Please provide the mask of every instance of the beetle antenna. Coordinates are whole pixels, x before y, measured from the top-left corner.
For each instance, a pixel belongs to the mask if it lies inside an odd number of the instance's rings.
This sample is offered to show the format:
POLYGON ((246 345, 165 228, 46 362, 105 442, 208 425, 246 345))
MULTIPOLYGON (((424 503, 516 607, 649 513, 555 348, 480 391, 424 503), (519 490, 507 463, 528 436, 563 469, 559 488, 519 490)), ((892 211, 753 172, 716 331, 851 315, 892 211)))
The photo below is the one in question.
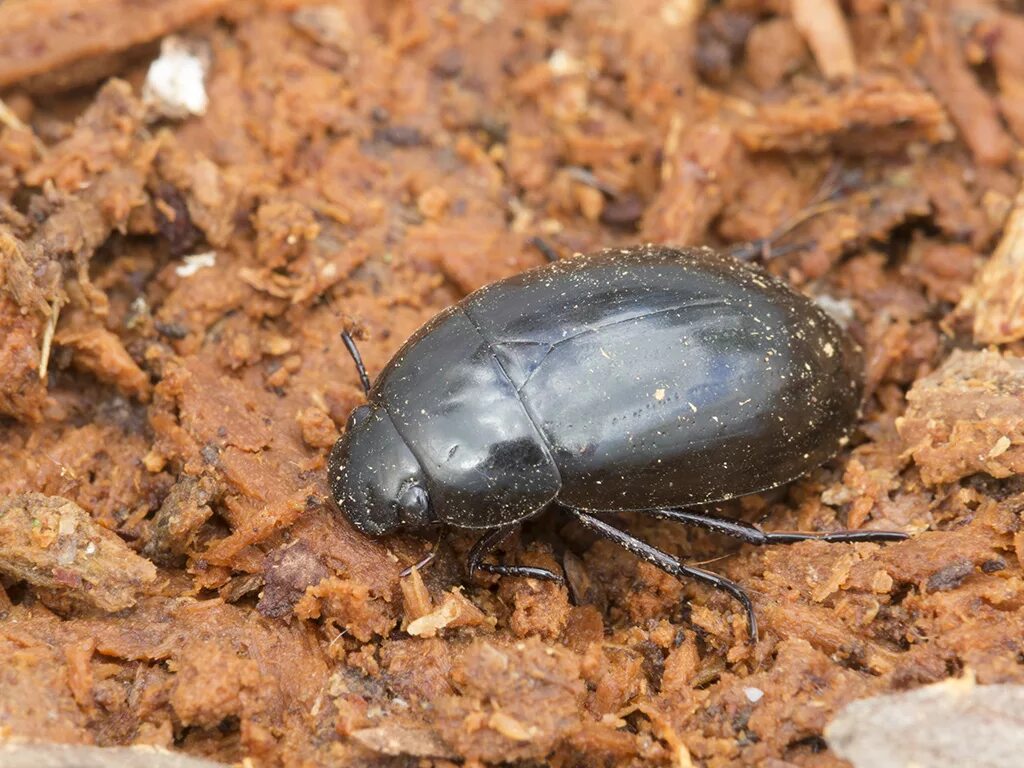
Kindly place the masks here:
POLYGON ((744 261, 758 259, 763 262, 799 250, 812 248, 816 245, 816 241, 780 246, 775 245, 778 241, 809 220, 839 207, 853 195, 844 198, 839 196, 843 191, 841 183, 842 168, 840 164, 835 164, 829 169, 819 187, 805 208, 785 221, 768 236, 735 246, 726 253, 744 261))
POLYGON ((445 530, 444 526, 440 526, 437 540, 432 549, 419 561, 415 564, 406 568, 398 575, 403 578, 411 574, 413 570, 422 571, 425 567, 433 562, 437 558, 441 541, 445 530))
POLYGON ((546 260, 550 263, 556 262, 560 260, 558 253, 554 249, 554 248, 539 236, 536 236, 529 239, 529 243, 539 250, 546 260))
POLYGON ((367 373, 362 359, 355 342, 348 330, 342 330, 341 337, 356 366, 364 392, 368 397, 371 387, 371 383, 367 373))

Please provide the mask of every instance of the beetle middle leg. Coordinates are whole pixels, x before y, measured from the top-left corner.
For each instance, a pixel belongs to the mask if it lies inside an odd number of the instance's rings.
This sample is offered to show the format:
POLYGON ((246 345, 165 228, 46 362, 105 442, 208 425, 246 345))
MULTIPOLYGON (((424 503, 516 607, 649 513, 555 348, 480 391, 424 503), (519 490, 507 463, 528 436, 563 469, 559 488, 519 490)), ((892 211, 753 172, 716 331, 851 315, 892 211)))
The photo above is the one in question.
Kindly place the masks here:
POLYGON ((682 508, 659 508, 643 510, 643 514, 659 519, 668 520, 697 527, 737 539, 745 543, 756 545, 791 544, 803 541, 816 540, 831 543, 847 543, 868 542, 879 543, 899 541, 910 537, 903 531, 875 531, 871 530, 824 532, 765 532, 755 525, 744 521, 716 516, 708 513, 682 508))
POLYGON ((740 585, 720 575, 695 567, 682 564, 678 560, 583 510, 562 506, 585 527, 618 544, 628 551, 677 578, 690 578, 713 587, 727 592, 742 605, 747 617, 749 639, 753 644, 757 639, 757 623, 752 602, 747 594, 740 585))
POLYGON ((472 548, 468 557, 468 568, 470 579, 479 570, 503 576, 524 577, 557 582, 561 583, 565 580, 557 574, 547 569, 530 566, 520 566, 488 563, 483 561, 484 557, 495 549, 515 530, 516 525, 495 528, 485 533, 472 548))

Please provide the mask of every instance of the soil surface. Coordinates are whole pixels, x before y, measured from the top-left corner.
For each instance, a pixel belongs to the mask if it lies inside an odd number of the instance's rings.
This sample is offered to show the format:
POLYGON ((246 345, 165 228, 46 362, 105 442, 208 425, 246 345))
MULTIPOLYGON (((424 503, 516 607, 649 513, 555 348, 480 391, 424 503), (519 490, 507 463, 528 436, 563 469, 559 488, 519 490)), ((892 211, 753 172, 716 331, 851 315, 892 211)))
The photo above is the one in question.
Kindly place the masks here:
POLYGON ((1024 161, 1024 17, 999 0, 576 0, 373 0, 368 2, 4 0, 0 19, 0 739, 161 748, 251 766, 437 766, 511 763, 563 766, 842 766, 821 735, 840 707, 856 699, 972 674, 980 685, 1024 681, 1024 161), (867 402, 855 440, 830 463, 776 493, 742 499, 724 511, 775 530, 901 529, 912 537, 896 545, 807 543, 759 550, 632 514, 620 522, 674 554, 740 581, 753 595, 762 637, 749 645, 743 613, 729 596, 672 578, 563 520, 546 516, 505 545, 504 558, 566 571, 569 585, 465 575, 469 536, 447 535, 423 574, 399 575, 436 543, 409 536, 368 540, 336 512, 326 487, 325 456, 363 395, 338 331, 353 327, 371 375, 434 313, 481 285, 543 262, 538 236, 561 256, 644 241, 740 249, 835 313, 865 349, 867 402), (177 103, 153 83, 152 60, 179 55, 195 92, 177 103))

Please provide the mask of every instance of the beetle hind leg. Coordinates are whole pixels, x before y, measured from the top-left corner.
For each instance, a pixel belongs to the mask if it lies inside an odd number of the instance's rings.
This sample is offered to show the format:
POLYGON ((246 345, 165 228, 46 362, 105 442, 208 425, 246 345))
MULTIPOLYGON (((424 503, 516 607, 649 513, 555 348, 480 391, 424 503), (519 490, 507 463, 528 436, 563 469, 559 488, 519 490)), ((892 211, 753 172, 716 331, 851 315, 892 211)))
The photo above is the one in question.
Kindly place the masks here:
POLYGON ((468 558, 468 568, 470 579, 478 570, 498 575, 538 579, 562 583, 564 579, 559 575, 547 569, 537 567, 499 564, 484 562, 483 558, 495 549, 515 530, 515 526, 506 526, 493 529, 485 533, 471 549, 468 558))
POLYGON ((741 604, 747 618, 749 639, 753 644, 757 639, 757 623, 751 599, 740 585, 720 575, 691 566, 684 565, 674 558, 596 517, 582 510, 570 507, 563 507, 585 527, 618 544, 628 551, 678 579, 690 578, 728 593, 741 604))
POLYGON ((841 531, 824 533, 816 532, 767 532, 748 522, 681 508, 663 508, 659 509, 644 510, 644 514, 654 517, 697 527, 737 539, 745 543, 756 545, 790 544, 810 540, 816 540, 832 543, 845 543, 868 542, 879 543, 899 541, 910 537, 903 531, 879 531, 867 530, 841 531))

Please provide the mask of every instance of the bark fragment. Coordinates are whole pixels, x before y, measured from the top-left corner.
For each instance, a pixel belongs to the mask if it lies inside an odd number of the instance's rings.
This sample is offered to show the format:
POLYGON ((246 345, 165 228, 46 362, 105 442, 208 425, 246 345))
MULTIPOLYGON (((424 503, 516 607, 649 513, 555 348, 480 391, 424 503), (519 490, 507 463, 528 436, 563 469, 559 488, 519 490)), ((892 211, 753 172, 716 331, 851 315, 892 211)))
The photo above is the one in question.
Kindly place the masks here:
MULTIPOLYGON (((26 79, 74 65, 81 67, 90 60, 100 60, 103 66, 91 71, 97 78, 121 61, 111 55, 157 39, 187 24, 216 15, 227 3, 223 0, 152 0, 142 5, 125 0, 21 0, 0 6, 0 87, 18 83, 26 79)), ((85 84, 81 77, 57 80, 60 87, 85 84)))
POLYGON ((968 289, 957 310, 966 314, 973 314, 973 329, 976 342, 980 344, 1000 344, 1015 341, 1024 337, 1024 187, 1022 187, 1007 218, 1002 236, 992 255, 979 271, 972 286, 968 289))
POLYGON ((24 580, 35 586, 51 590, 76 602, 82 602, 112 612, 133 606, 146 586, 156 579, 157 572, 152 563, 136 555, 113 533, 97 525, 89 515, 77 505, 66 499, 31 493, 9 498, 0 505, 0 571, 17 580, 24 580))
POLYGON ((1024 360, 992 351, 971 352, 956 350, 936 372, 917 381, 907 396, 908 406, 906 414, 897 420, 896 425, 907 449, 921 470, 922 479, 929 484, 950 482, 977 472, 984 472, 1002 478, 1024 472, 1024 410, 1020 407, 1024 393, 1024 360))

